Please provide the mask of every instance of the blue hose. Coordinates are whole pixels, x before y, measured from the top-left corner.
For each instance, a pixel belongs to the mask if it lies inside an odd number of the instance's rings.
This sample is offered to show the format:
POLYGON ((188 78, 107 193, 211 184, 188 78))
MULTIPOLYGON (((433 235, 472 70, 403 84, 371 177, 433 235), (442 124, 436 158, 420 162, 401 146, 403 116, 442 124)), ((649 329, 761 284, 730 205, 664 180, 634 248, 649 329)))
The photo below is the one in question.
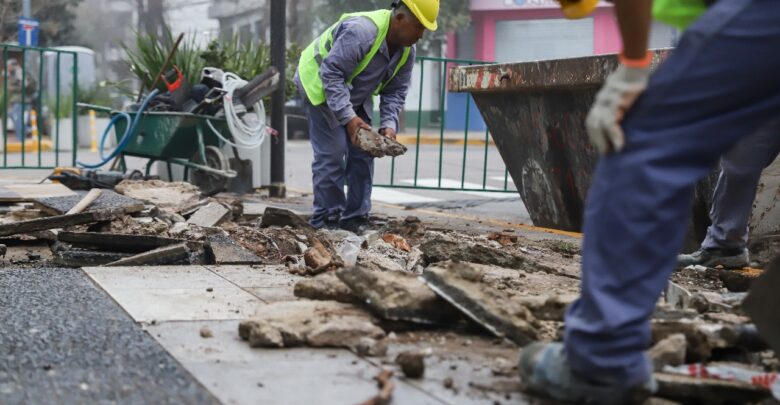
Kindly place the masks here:
POLYGON ((100 153, 101 163, 89 164, 77 161, 77 164, 83 167, 93 169, 100 168, 121 153, 127 146, 135 133, 136 128, 144 111, 148 105, 148 103, 158 95, 159 90, 155 89, 145 98, 138 110, 134 118, 131 118, 129 114, 125 112, 121 112, 114 116, 111 120, 101 136, 100 145, 100 153), (125 132, 122 136, 117 146, 106 158, 103 153, 103 149, 105 142, 113 127, 119 119, 126 119, 129 125, 125 132))

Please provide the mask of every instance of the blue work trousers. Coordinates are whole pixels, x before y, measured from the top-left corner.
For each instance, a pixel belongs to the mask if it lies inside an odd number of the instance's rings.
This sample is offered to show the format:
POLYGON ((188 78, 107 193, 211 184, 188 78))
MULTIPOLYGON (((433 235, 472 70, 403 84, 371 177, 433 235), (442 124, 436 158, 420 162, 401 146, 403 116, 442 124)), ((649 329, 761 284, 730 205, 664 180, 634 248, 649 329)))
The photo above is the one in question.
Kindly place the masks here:
POLYGON ((756 133, 742 140, 721 158, 721 171, 713 195, 710 213, 711 224, 708 228, 702 247, 706 249, 716 248, 730 250, 743 249, 747 247, 749 229, 748 227, 757 190, 763 169, 772 163, 780 151, 780 120, 776 119, 768 126, 763 128, 756 133))
POLYGON ((644 353, 651 341, 649 319, 676 263, 676 256, 684 241, 695 183, 715 168, 720 157, 740 141, 770 123, 780 111, 780 0, 720 0, 684 33, 677 47, 651 78, 647 89, 627 114, 622 125, 626 135, 626 145, 623 152, 602 157, 595 172, 585 208, 581 296, 567 311, 564 341, 572 370, 609 384, 633 385, 646 379, 652 369, 644 353))
MULTIPOLYGON (((331 129, 319 108, 306 102, 310 139, 314 155, 312 166, 314 201, 314 211, 309 223, 317 228, 323 227, 327 222, 334 223, 354 218, 367 217, 371 209, 371 198, 374 164, 374 158, 353 146, 349 139, 346 128, 341 126, 331 129), (345 196, 345 183, 349 189, 345 196)), ((367 117, 363 117, 364 122, 369 122, 367 117)))

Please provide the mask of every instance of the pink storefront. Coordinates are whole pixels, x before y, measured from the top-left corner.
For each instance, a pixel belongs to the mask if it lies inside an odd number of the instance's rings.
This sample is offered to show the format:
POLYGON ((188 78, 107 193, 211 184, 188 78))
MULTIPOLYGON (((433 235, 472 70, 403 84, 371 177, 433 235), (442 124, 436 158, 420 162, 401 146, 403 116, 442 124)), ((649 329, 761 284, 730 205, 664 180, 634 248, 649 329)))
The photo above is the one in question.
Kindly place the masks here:
MULTIPOLYGON (((472 23, 470 29, 450 36, 447 49, 448 56, 486 61, 507 62, 515 62, 564 58, 616 52, 620 50, 620 42, 617 24, 610 4, 603 1, 590 17, 579 20, 566 20, 563 16, 556 0, 471 0, 472 23)), ((657 47, 672 46, 677 36, 673 29, 658 25, 654 27, 650 46, 657 47)))

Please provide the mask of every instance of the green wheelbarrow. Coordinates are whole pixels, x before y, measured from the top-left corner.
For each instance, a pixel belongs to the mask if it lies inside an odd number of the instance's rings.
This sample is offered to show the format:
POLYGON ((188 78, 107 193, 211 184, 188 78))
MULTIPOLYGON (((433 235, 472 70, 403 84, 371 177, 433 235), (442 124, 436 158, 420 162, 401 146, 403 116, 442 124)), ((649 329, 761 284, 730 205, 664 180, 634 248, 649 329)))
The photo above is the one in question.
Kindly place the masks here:
MULTIPOLYGON (((124 172, 128 169, 124 157, 129 156, 149 159, 144 172, 149 176, 152 164, 159 161, 166 163, 169 177, 172 180, 172 164, 184 166, 184 179, 199 187, 203 195, 213 195, 225 189, 229 181, 237 177, 237 172, 231 169, 229 160, 222 151, 223 141, 213 132, 217 130, 224 139, 233 141, 227 123, 223 118, 179 112, 144 112, 139 121, 134 134, 130 134, 130 140, 114 162, 112 168, 124 172)), ((117 145, 130 124, 127 120, 118 119, 113 129, 117 145)), ((113 117, 121 113, 104 107, 83 105, 85 107, 109 113, 113 117)), ((135 119, 136 112, 127 112, 131 119, 135 119)), ((233 153, 238 159, 238 152, 234 146, 233 153)))

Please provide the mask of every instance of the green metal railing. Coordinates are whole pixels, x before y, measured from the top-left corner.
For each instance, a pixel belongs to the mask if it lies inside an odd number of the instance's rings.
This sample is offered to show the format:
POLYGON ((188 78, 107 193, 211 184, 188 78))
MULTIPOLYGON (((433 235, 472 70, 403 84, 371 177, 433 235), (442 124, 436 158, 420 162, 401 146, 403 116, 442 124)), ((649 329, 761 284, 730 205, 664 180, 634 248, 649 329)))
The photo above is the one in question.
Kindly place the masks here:
POLYGON ((76 52, 48 48, 26 47, 8 44, 0 44, 3 66, 2 81, 2 135, 3 155, 1 169, 52 169, 60 165, 61 160, 72 166, 76 166, 78 145, 78 126, 77 111, 78 89, 78 56, 76 52), (70 153, 63 156, 61 145, 60 123, 63 118, 70 118, 72 143, 70 153), (71 72, 70 91, 66 94, 68 105, 63 104, 61 68, 63 63, 71 61, 71 72), (17 104, 21 112, 21 125, 14 125, 14 139, 10 140, 9 122, 10 114, 17 114, 17 104), (54 58, 53 69, 54 95, 48 94, 47 90, 50 78, 45 77, 48 70, 47 58, 54 58), (32 123, 33 111, 37 119, 32 131, 32 139, 27 136, 27 122, 32 123), (12 60, 17 64, 19 72, 8 71, 12 60), (9 81, 19 81, 19 89, 9 88, 9 81), (28 94, 28 83, 32 83, 35 89, 28 94), (54 104, 45 108, 45 100, 54 104), (17 90, 21 94, 10 94, 17 90), (71 108, 68 115, 66 108, 71 108), (29 79, 35 75, 37 79, 29 79), (29 141, 35 141, 29 146, 29 141))
POLYGON ((465 93, 465 112, 463 116, 463 133, 455 138, 451 134, 447 136, 446 126, 448 110, 454 106, 447 106, 447 73, 449 68, 456 65, 482 65, 490 62, 460 59, 426 57, 416 58, 416 68, 419 72, 416 129, 416 138, 412 144, 406 143, 411 150, 405 155, 391 160, 387 182, 378 181, 374 186, 391 188, 454 191, 469 191, 511 193, 517 193, 517 189, 510 187, 509 174, 491 140, 489 129, 475 136, 470 128, 472 99, 470 94, 465 93), (437 139, 423 136, 423 102, 435 84, 439 86, 437 97, 438 121, 431 129, 439 135, 437 139), (438 150, 431 151, 436 154, 434 167, 422 167, 420 159, 421 153, 425 148, 425 144, 438 145, 438 150), (488 181, 488 171, 499 171, 502 175, 502 186, 489 186, 488 181), (468 157, 477 152, 482 158, 481 166, 474 170, 469 170, 468 157), (457 148, 459 166, 446 171, 444 165, 451 161, 457 148), (420 176, 435 176, 435 184, 422 184, 420 176), (398 168, 413 166, 413 173, 399 175, 398 168), (412 178, 399 183, 398 178, 412 175, 412 178), (428 69, 432 69, 434 73, 426 75, 428 69), (451 155, 450 161, 444 156, 451 155), (471 174, 471 182, 467 181, 471 174), (476 144, 477 148, 470 147, 476 144))

